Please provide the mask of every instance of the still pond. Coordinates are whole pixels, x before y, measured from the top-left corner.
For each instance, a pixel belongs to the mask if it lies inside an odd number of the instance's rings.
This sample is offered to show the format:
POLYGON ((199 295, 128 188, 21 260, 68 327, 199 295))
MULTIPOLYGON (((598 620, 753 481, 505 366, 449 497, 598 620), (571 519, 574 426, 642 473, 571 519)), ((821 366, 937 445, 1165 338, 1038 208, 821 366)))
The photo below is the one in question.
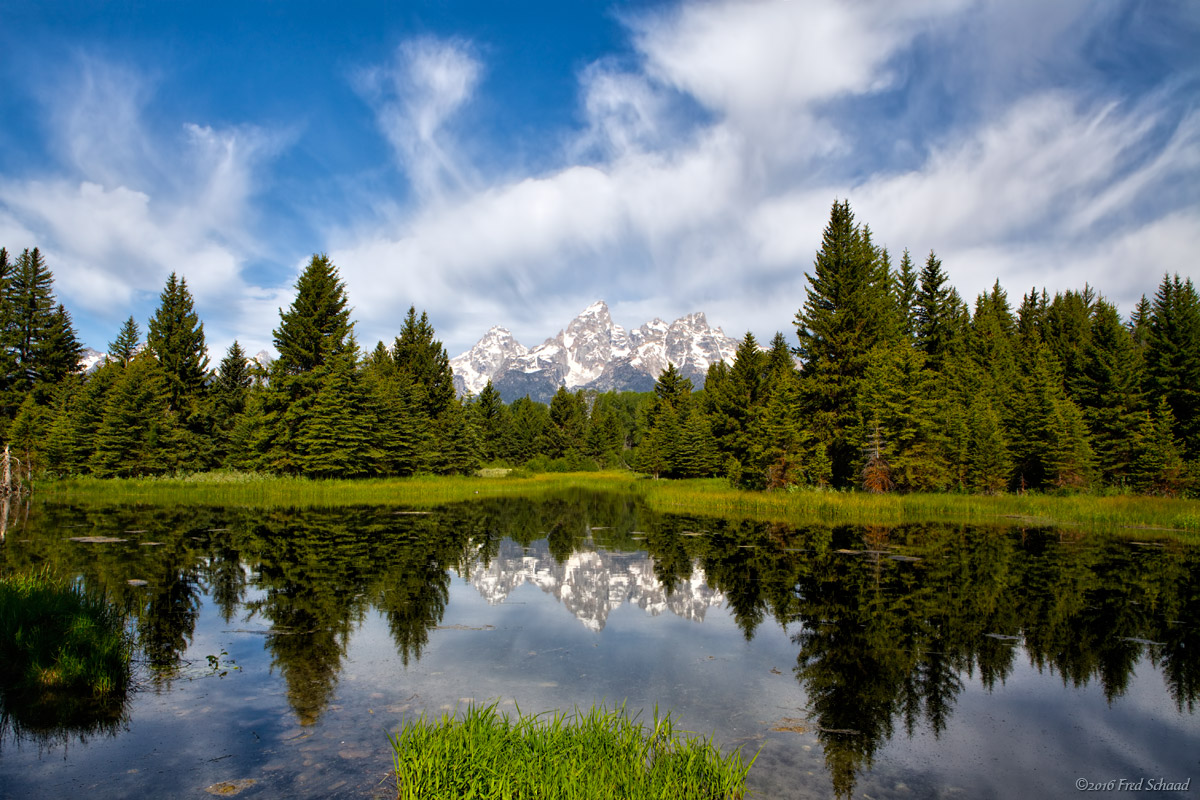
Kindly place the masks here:
POLYGON ((651 512, 629 496, 572 492, 543 499, 486 500, 423 512, 389 507, 300 511, 32 504, 10 519, 0 547, 0 571, 53 567, 129 610, 138 642, 133 691, 121 705, 56 719, 6 706, 0 726, 0 797, 206 797, 205 789, 245 797, 383 798, 395 795, 387 733, 413 717, 494 701, 525 713, 605 704, 650 719, 655 706, 671 710, 678 725, 759 757, 748 777, 752 796, 770 798, 1079 797, 1077 786, 1187 786, 1177 797, 1200 793, 1200 546, 1017 526, 803 527, 651 512))

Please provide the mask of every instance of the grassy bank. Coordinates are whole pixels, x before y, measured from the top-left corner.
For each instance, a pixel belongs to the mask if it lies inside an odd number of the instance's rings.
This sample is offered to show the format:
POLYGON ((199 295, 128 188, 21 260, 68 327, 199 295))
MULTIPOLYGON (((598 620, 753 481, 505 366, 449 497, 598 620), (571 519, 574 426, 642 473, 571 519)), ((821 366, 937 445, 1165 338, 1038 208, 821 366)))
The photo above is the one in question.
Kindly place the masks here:
POLYGON ((0 651, 5 655, 0 661, 0 686, 6 692, 26 698, 40 698, 47 695, 103 698, 123 693, 129 683, 131 646, 121 615, 102 598, 87 593, 79 586, 43 573, 0 577, 0 651))
POLYGON ((435 721, 419 718, 389 737, 393 747, 398 798, 471 798, 488 799, 555 798, 582 800, 589 798, 666 798, 690 800, 744 797, 744 781, 754 760, 745 763, 739 750, 724 757, 712 740, 675 732, 669 715, 655 718, 649 728, 630 720, 620 709, 611 712, 595 708, 568 717, 561 714, 508 717, 492 706, 469 706, 463 716, 444 715, 435 721))
POLYGON ((668 512, 744 517, 795 524, 807 523, 893 525, 915 522, 962 522, 1054 525, 1079 529, 1158 529, 1187 534, 1200 534, 1200 501, 1126 495, 1070 495, 1008 494, 991 496, 960 494, 873 494, 809 489, 792 492, 750 492, 731 488, 725 480, 655 480, 623 472, 491 477, 427 476, 397 479, 345 480, 318 480, 237 473, 208 473, 176 478, 98 480, 88 478, 37 482, 34 496, 53 502, 185 504, 261 507, 333 507, 353 505, 387 505, 427 507, 482 497, 511 496, 535 497, 548 492, 576 489, 636 493, 653 509, 668 512))

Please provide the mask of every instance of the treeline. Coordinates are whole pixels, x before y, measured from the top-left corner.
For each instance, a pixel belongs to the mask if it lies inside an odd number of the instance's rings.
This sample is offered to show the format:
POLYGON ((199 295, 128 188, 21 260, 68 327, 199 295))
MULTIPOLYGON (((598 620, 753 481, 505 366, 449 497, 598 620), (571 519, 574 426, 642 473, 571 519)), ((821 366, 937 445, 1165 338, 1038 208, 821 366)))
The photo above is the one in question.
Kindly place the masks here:
POLYGON ((169 277, 142 348, 139 325, 130 317, 109 347, 109 361, 86 376, 79 372, 79 346, 66 311, 54 301, 51 276, 36 248, 12 262, 0 248, 3 380, 0 395, 6 438, 28 474, 129 476, 227 468, 331 478, 469 472, 486 465, 569 471, 621 466, 665 477, 723 476, 746 488, 783 488, 800 485, 866 488, 873 491, 1112 489, 1177 495, 1200 489, 1200 299, 1191 281, 1165 275, 1152 301, 1144 296, 1127 321, 1090 287, 1055 295, 1029 291, 1014 310, 999 282, 970 307, 950 284, 934 252, 919 269, 905 250, 897 266, 845 202, 835 203, 808 281, 808 298, 795 316, 796 346, 779 332, 765 350, 747 333, 731 364, 713 364, 700 392, 671 365, 659 376, 653 394, 558 392, 548 405, 524 398, 506 405, 489 383, 476 398, 457 398, 446 352, 426 315, 411 307, 394 342, 363 353, 355 339, 344 285, 326 256, 314 256, 296 283, 297 295, 273 332, 279 357, 266 368, 250 361, 235 341, 215 369, 209 369, 204 333, 184 278, 169 277))

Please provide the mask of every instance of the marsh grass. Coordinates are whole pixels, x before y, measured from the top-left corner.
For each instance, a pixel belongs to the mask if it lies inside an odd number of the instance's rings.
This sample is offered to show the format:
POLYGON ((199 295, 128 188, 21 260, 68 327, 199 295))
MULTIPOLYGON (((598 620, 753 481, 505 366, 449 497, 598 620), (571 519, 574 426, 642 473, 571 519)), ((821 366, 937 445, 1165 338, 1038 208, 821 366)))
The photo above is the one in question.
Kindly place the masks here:
POLYGON ((0 682, 7 699, 16 696, 41 700, 48 696, 95 698, 101 699, 124 693, 129 683, 131 644, 123 616, 102 597, 85 591, 81 586, 42 572, 0 577, 0 651, 4 656, 0 661, 0 682))
POLYGON ((668 798, 672 800, 743 798, 745 779, 757 755, 747 763, 738 749, 724 756, 712 740, 674 729, 669 713, 660 718, 656 707, 652 724, 648 728, 627 717, 622 707, 611 711, 596 707, 567 716, 560 712, 525 716, 517 710, 515 719, 498 711, 496 702, 485 706, 470 704, 461 716, 445 714, 433 722, 423 716, 406 724, 389 738, 393 748, 398 798, 509 800, 540 798, 583 800, 591 798, 668 798))
POLYGON ((981 495, 958 493, 881 494, 813 489, 764 492, 739 490, 723 479, 656 480, 626 472, 606 472, 531 474, 518 472, 503 476, 422 476, 389 479, 325 480, 235 472, 215 472, 168 478, 114 479, 78 478, 36 482, 35 495, 51 502, 83 502, 103 504, 187 504, 268 508, 342 507, 356 505, 385 505, 432 508, 439 505, 485 497, 532 497, 563 490, 607 491, 636 494, 654 511, 747 518, 793 524, 852 524, 893 526, 906 523, 937 522, 1044 525, 1087 530, 1127 530, 1136 535, 1146 529, 1187 539, 1200 538, 1200 501, 1124 494, 1015 494, 981 495))

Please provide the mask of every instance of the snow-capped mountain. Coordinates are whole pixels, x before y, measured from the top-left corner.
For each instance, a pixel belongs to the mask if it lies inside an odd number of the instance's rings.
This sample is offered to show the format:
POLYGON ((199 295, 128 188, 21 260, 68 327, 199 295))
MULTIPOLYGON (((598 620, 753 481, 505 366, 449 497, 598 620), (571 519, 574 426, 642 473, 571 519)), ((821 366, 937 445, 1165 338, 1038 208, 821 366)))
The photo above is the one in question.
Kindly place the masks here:
POLYGON ((80 368, 83 373, 90 373, 104 364, 108 361, 108 355, 89 347, 83 349, 80 361, 80 368))
POLYGON ((650 391, 662 370, 671 362, 700 389, 709 366, 721 360, 732 361, 738 341, 726 336, 720 328, 710 328, 703 312, 692 313, 669 324, 658 318, 628 333, 613 321, 604 301, 595 302, 582 312, 554 337, 531 349, 524 348, 505 328, 493 327, 474 347, 450 361, 459 394, 478 394, 490 379, 506 403, 526 395, 546 403, 560 386, 577 389, 650 391))
POLYGON ((544 539, 525 548, 506 538, 486 567, 477 563, 470 574, 470 582, 491 605, 501 604, 517 588, 528 583, 553 596, 591 631, 602 631, 612 610, 628 601, 654 617, 667 611, 688 620, 703 622, 707 609, 725 603, 724 594, 708 586, 703 569, 695 565, 689 578, 677 582, 669 594, 655 575, 653 559, 646 554, 619 553, 602 550, 578 550, 561 563, 552 556, 544 539))

